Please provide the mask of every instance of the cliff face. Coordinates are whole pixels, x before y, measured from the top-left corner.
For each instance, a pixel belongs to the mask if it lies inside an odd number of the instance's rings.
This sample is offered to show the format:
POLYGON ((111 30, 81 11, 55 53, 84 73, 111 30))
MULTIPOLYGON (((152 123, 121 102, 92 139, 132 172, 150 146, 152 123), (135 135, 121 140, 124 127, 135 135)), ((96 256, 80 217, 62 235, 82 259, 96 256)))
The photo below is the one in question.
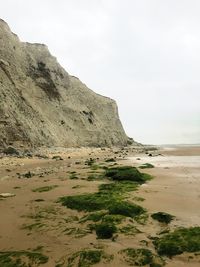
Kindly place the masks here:
POLYGON ((47 46, 40 44, 33 44, 20 42, 19 38, 11 32, 7 24, 2 20, 0 20, 0 148, 10 144, 17 146, 21 144, 34 147, 43 146, 66 146, 64 147, 125 145, 128 139, 124 131, 118 116, 117 106, 115 101, 97 94, 92 91, 77 78, 69 75, 59 64, 56 59, 49 52, 47 46))

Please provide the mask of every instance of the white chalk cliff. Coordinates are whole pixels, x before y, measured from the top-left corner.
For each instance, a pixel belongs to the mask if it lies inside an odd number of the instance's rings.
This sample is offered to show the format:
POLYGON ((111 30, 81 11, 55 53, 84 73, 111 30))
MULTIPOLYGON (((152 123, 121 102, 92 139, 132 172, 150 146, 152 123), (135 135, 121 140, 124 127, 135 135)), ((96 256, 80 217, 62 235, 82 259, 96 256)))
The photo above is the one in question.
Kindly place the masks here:
POLYGON ((48 146, 62 146, 66 147, 97 146, 126 145, 128 140, 121 123, 118 114, 117 104, 111 99, 97 94, 88 88, 77 78, 69 75, 60 65, 55 58, 50 53, 46 45, 40 44, 33 44, 21 42, 17 36, 12 32, 6 22, 0 19, 0 147, 4 147, 8 145, 19 145, 23 144, 31 147, 48 146))

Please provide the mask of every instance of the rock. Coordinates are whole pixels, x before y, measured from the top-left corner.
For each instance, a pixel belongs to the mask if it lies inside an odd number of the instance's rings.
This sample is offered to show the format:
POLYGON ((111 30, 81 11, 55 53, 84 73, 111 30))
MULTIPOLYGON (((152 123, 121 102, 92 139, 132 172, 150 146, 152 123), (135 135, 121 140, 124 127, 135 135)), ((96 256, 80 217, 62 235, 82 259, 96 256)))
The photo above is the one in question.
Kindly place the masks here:
POLYGON ((13 147, 12 146, 8 146, 6 149, 5 148, 3 152, 8 155, 16 155, 14 156, 18 155, 16 156, 20 155, 19 151, 13 147))
POLYGON ((36 173, 34 173, 30 171, 28 171, 28 172, 23 174, 17 173, 16 173, 18 176, 18 178, 31 178, 36 175, 34 174, 36 173))
POLYGON ((36 154, 35 156, 41 159, 48 159, 50 158, 46 155, 40 154, 36 154))
POLYGON ((0 80, 1 84, 0 89, 0 118, 6 123, 0 123, 0 148, 12 142, 14 146, 18 144, 22 144, 26 147, 55 146, 60 147, 101 146, 126 146, 130 139, 126 136, 118 115, 118 109, 114 100, 97 94, 90 89, 77 78, 68 74, 50 53, 46 45, 40 44, 33 44, 21 42, 17 36, 11 32, 8 25, 2 20, 0 20, 0 80))
POLYGON ((4 198, 13 197, 16 195, 12 193, 0 193, 0 197, 4 198))
POLYGON ((0 65, 4 65, 8 67, 9 67, 10 64, 6 61, 2 59, 0 59, 0 65))
POLYGON ((23 156, 25 157, 32 158, 33 157, 33 153, 29 150, 25 149, 23 152, 23 156))
POLYGON ((33 156, 33 154, 31 153, 27 153, 23 155, 27 156, 25 157, 32 158, 33 156))
POLYGON ((61 156, 57 155, 55 156, 53 156, 52 159, 57 160, 63 160, 63 158, 61 156))
POLYGON ((29 171, 30 172, 28 172, 24 174, 23 173, 23 177, 28 178, 32 178, 35 174, 29 171))

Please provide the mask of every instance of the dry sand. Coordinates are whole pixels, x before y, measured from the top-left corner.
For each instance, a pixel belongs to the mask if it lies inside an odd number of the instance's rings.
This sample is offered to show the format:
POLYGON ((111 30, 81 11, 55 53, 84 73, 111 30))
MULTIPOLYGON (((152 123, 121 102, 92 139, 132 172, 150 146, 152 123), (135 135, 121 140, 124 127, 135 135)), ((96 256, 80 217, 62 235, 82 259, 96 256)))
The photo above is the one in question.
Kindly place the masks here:
MULTIPOLYGON (((139 153, 135 150, 101 149, 78 149, 64 150, 60 149, 44 152, 49 155, 50 159, 4 157, 0 159, 0 193, 12 193, 16 196, 0 200, 0 251, 36 249, 35 248, 42 245, 42 253, 50 257, 48 263, 40 266, 48 267, 54 267, 61 258, 68 258, 72 253, 85 248, 103 248, 106 253, 114 255, 114 260, 108 263, 102 262, 94 266, 129 266, 122 258, 118 252, 122 249, 129 247, 145 247, 140 240, 147 240, 148 248, 154 250, 153 246, 148 237, 153 236, 163 230, 163 226, 149 218, 148 222, 144 225, 136 225, 143 232, 133 236, 119 235, 115 242, 108 240, 97 240, 95 233, 83 233, 83 237, 77 237, 75 233, 66 236, 66 228, 80 228, 84 232, 87 226, 76 221, 74 216, 81 218, 84 214, 61 206, 61 204, 56 202, 60 196, 80 194, 87 192, 94 192, 98 190, 98 185, 106 181, 86 181, 92 170, 83 163, 88 158, 99 158, 96 163, 105 162, 105 158, 117 156, 117 164, 137 166, 147 162, 154 164, 155 168, 143 171, 153 175, 154 179, 142 186, 129 197, 147 209, 149 214, 159 211, 167 212, 177 217, 170 225, 171 230, 178 226, 200 226, 200 147, 179 147, 175 148, 163 148, 160 155, 155 151, 152 158, 143 153, 139 153), (32 189, 47 185, 56 185, 57 187, 50 191, 41 193, 32 191, 32 189), (25 178, 21 175, 29 171, 35 175, 30 178, 25 178), (62 156, 64 160, 52 160, 51 158, 54 154, 62 156), (70 179, 71 171, 75 171, 79 179, 70 179), (135 196, 144 198, 144 202, 138 201, 135 196), (38 223, 31 230, 31 225, 38 223), (34 200, 43 199, 41 203, 34 200)), ((190 258, 191 254, 184 254, 170 259, 166 259, 166 267, 189 266, 193 267, 200 266, 200 257, 190 258)))

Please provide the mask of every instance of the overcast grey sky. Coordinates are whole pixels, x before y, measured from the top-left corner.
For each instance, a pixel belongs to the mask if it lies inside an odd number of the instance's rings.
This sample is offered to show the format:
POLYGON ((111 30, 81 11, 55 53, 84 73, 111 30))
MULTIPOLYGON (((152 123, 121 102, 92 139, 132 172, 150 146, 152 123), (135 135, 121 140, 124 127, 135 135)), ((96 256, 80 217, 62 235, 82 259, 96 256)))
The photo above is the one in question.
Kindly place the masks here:
POLYGON ((46 43, 51 52, 65 68, 69 73, 78 77, 89 87, 96 92, 113 98, 117 101, 121 120, 128 135, 140 142, 157 144, 166 143, 200 143, 200 14, 200 0, 194 0, 52 0, 1 0, 0 11, 0 17, 9 24, 13 32, 17 33, 22 41, 46 43))

